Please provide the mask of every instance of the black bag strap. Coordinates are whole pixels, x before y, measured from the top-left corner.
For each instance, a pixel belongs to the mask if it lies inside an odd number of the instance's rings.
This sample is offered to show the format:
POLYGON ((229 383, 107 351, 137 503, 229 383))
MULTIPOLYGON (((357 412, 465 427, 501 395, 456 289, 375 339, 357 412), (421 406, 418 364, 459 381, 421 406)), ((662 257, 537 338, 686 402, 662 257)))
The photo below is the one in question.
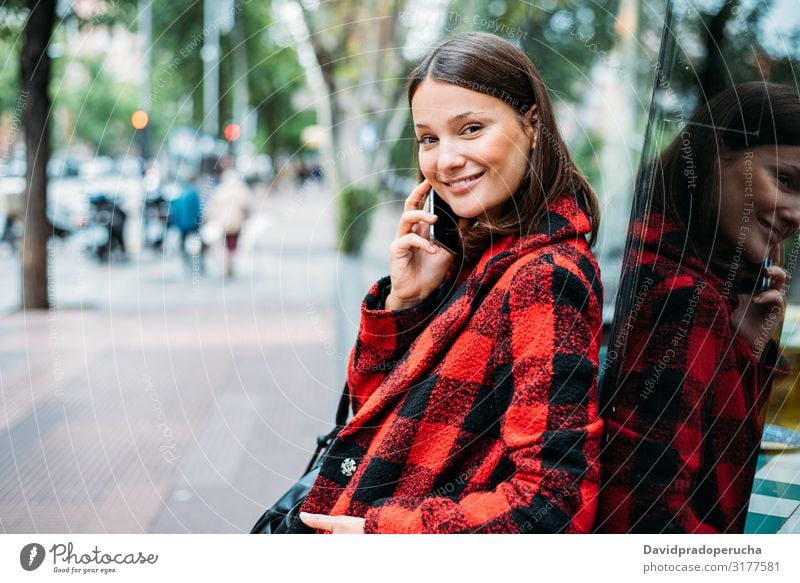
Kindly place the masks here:
POLYGON ((349 390, 346 382, 345 382, 335 418, 335 427, 327 434, 322 434, 317 437, 317 447, 304 473, 305 475, 313 469, 322 451, 330 445, 336 436, 346 423, 350 407, 349 390))

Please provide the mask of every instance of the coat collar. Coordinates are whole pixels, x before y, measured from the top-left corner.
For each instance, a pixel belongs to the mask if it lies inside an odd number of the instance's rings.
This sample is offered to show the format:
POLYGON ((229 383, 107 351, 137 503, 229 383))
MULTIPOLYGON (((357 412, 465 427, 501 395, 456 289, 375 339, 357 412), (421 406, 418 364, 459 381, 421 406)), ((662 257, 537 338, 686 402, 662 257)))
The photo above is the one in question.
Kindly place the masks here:
POLYGON ((579 207, 574 197, 570 195, 562 195, 550 205, 537 230, 529 236, 506 235, 491 243, 478 262, 473 273, 479 275, 480 284, 492 283, 505 271, 508 266, 524 256, 546 246, 562 241, 583 237, 591 231, 591 225, 587 216, 579 207))

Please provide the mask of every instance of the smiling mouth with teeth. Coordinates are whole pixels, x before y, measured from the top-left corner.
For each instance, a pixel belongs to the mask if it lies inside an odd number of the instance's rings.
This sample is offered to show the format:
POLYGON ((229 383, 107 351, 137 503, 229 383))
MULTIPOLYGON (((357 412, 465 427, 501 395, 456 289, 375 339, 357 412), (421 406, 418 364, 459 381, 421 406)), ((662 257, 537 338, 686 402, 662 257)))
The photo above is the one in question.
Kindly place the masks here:
POLYGON ((485 174, 482 172, 477 174, 476 174, 460 179, 456 181, 448 182, 443 182, 448 186, 454 188, 458 188, 466 185, 476 180, 485 174))

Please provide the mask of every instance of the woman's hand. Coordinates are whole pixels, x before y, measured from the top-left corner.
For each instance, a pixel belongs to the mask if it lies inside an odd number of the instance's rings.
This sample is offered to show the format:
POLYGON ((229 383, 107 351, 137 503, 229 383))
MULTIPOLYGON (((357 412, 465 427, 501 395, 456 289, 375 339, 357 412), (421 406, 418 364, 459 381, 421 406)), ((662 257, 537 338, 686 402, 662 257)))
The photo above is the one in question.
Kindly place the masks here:
POLYGON ((395 310, 413 307, 421 302, 441 284, 454 258, 451 254, 428 240, 428 226, 436 222, 437 217, 421 209, 423 200, 431 187, 430 183, 425 180, 412 191, 410 196, 406 199, 396 238, 390 246, 390 268, 391 290, 385 304, 386 309, 395 310))
POLYGON ((735 328, 737 332, 751 347, 756 358, 760 358, 762 353, 768 342, 773 336, 782 319, 785 306, 784 297, 788 277, 786 271, 777 265, 773 265, 763 270, 765 275, 773 280, 770 288, 755 295, 742 294, 738 296, 739 303, 732 315, 735 328))
POLYGON ((333 534, 364 534, 364 529, 365 519, 357 517, 347 516, 333 516, 300 512, 299 517, 303 523, 312 528, 329 531, 333 534))

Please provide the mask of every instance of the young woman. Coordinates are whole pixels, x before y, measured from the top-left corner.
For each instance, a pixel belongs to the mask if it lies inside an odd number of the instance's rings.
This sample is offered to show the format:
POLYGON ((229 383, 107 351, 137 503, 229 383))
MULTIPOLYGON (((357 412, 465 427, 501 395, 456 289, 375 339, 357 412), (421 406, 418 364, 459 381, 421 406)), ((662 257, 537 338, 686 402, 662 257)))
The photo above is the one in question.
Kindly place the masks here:
POLYGON ((771 338, 782 315, 786 273, 779 265, 779 242, 793 236, 800 226, 800 101, 795 89, 759 82, 731 87, 701 107, 652 169, 655 197, 651 211, 635 223, 634 240, 625 271, 634 302, 620 331, 627 338, 617 371, 604 379, 603 477, 596 529, 606 532, 743 532, 762 430, 760 419, 778 362, 777 346, 771 338), (761 268, 767 258, 775 264, 761 268))
POLYGON ((296 532, 370 533, 585 532, 592 527, 599 476, 598 452, 602 424, 597 414, 596 394, 602 294, 598 268, 589 246, 597 231, 598 205, 590 186, 573 165, 557 129, 550 102, 537 69, 523 52, 495 35, 472 33, 449 39, 432 50, 411 75, 408 94, 419 148, 418 157, 423 180, 408 198, 390 252, 390 276, 375 283, 365 299, 357 342, 350 356, 348 382, 354 416, 330 447, 318 478, 303 505, 296 532), (432 188, 461 218, 464 252, 457 258, 427 239, 428 228, 439 221, 423 205, 432 188))

